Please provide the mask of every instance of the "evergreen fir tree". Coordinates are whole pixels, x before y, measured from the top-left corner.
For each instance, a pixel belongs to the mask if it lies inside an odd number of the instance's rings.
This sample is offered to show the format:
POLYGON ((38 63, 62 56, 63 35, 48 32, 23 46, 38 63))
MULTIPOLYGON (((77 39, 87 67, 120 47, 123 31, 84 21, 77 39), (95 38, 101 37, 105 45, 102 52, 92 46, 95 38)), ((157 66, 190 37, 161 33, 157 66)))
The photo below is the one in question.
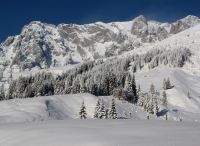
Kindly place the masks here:
POLYGON ((4 85, 0 86, 0 100, 4 100, 5 98, 4 86, 2 86, 4 85))
POLYGON ((139 98, 141 94, 141 88, 139 83, 137 90, 137 97, 139 98))
POLYGON ((101 107, 99 106, 101 106, 99 98, 98 100, 95 108, 94 118, 99 118, 100 111, 101 107))
POLYGON ((153 94, 151 95, 155 94, 155 87, 153 83, 150 85, 150 92, 149 90, 150 94, 153 94))
POLYGON ((152 97, 151 97, 149 101, 146 105, 147 107, 146 106, 146 111, 150 114, 154 114, 154 103, 152 97))
POLYGON ((133 103, 137 103, 138 101, 137 86, 136 88, 135 76, 133 74, 132 79, 132 85, 133 99, 133 103))
POLYGON ((138 101, 137 105, 141 107, 144 107, 144 100, 145 98, 144 97, 140 97, 138 100, 138 101))
POLYGON ((130 73, 128 73, 126 77, 124 90, 129 94, 132 94, 132 78, 130 73))
POLYGON ((167 86, 167 89, 171 89, 172 87, 169 77, 166 82, 167 86))
POLYGON ((103 100, 101 102, 99 114, 99 118, 101 119, 105 119, 106 117, 106 113, 105 106, 103 100))
POLYGON ((138 100, 137 91, 135 80, 135 76, 130 74, 129 72, 126 77, 124 90, 126 91, 127 100, 134 103, 137 103, 138 100))
POLYGON ((109 117, 109 111, 110 110, 106 109, 106 114, 105 118, 108 119, 109 117))
POLYGON ((163 97, 162 101, 162 105, 167 106, 167 95, 165 91, 163 91, 162 96, 163 97))
POLYGON ((86 87, 84 81, 82 79, 80 89, 80 93, 86 93, 86 87))
POLYGON ((167 83, 165 78, 164 77, 163 84, 163 89, 166 90, 167 90, 167 83))
POLYGON ((113 91, 116 86, 117 88, 117 84, 115 75, 113 73, 109 75, 109 82, 108 87, 109 85, 108 90, 109 93, 107 94, 112 95, 113 93, 113 91))
POLYGON ((83 100, 79 114, 81 120, 82 119, 87 119, 86 107, 85 106, 84 102, 83 100))
POLYGON ((117 119, 117 114, 115 102, 115 99, 112 99, 111 108, 109 114, 109 118, 112 119, 117 119))
POLYGON ((154 98, 154 115, 157 116, 158 116, 159 109, 158 104, 157 98, 154 98))

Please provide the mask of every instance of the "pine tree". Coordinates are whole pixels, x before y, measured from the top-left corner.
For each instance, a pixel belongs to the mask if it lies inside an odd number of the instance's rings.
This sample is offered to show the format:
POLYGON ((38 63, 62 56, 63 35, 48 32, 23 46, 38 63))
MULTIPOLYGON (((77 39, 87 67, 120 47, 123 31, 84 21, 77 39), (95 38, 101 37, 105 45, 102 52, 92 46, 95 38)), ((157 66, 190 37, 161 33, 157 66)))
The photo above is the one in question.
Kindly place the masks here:
POLYGON ((99 118, 101 119, 105 119, 106 117, 106 113, 105 106, 103 100, 101 102, 99 114, 99 118))
POLYGON ((150 94, 153 94, 151 95, 155 94, 155 87, 153 83, 150 85, 150 92, 149 90, 150 94))
POLYGON ((158 104, 157 98, 154 98, 154 115, 157 116, 158 116, 159 109, 158 104))
POLYGON ((133 103, 137 103, 138 101, 137 86, 136 88, 135 76, 133 74, 132 79, 132 85, 133 99, 133 103))
POLYGON ((99 118, 101 106, 99 98, 98 100, 95 108, 94 118, 99 118))
POLYGON ((112 119, 117 119, 117 114, 115 102, 115 99, 112 99, 111 108, 109 114, 109 118, 112 119))
POLYGON ((166 90, 167 90, 167 83, 165 78, 164 77, 163 84, 163 89, 166 90))
POLYGON ((132 82, 131 75, 129 72, 126 77, 124 90, 129 94, 132 94, 132 82))
POLYGON ((82 79, 80 87, 80 93, 86 93, 86 87, 84 81, 82 79))
POLYGON ((117 87, 116 76, 112 73, 113 74, 109 74, 109 82, 108 87, 109 85, 108 89, 109 95, 112 95, 113 93, 114 88, 117 87))
POLYGON ((84 102, 83 100, 79 114, 81 120, 82 119, 87 119, 86 107, 85 106, 84 102))
POLYGON ((4 85, 0 86, 0 100, 4 100, 5 98, 4 86, 2 86, 4 85))
POLYGON ((144 108, 144 103, 145 97, 139 97, 137 105, 144 108))
POLYGON ((147 95, 143 97, 144 98, 140 100, 142 100, 141 103, 142 101, 142 106, 145 111, 148 111, 149 105, 150 100, 151 102, 150 94, 147 94, 147 95))
POLYGON ((141 94, 141 88, 139 83, 137 90, 137 97, 139 98, 141 94))
POLYGON ((130 74, 129 72, 126 77, 124 89, 126 92, 127 100, 134 103, 137 103, 138 100, 137 91, 135 80, 135 76, 130 74))
POLYGON ((106 114, 105 118, 108 119, 109 117, 109 111, 110 110, 106 109, 106 114))
POLYGON ((171 89, 172 87, 169 77, 166 82, 167 86, 167 89, 171 89))
POLYGON ((151 99, 147 102, 146 107, 146 111, 150 114, 154 114, 154 103, 152 97, 149 98, 151 99))
POLYGON ((162 105, 167 106, 167 95, 165 91, 163 91, 162 96, 163 97, 162 101, 162 105))
POLYGON ((157 99, 156 98, 156 94, 155 87, 152 83, 150 86, 149 94, 148 92, 146 101, 145 105, 146 103, 146 109, 149 114, 154 114, 155 112, 156 109, 157 111, 156 103, 157 99))

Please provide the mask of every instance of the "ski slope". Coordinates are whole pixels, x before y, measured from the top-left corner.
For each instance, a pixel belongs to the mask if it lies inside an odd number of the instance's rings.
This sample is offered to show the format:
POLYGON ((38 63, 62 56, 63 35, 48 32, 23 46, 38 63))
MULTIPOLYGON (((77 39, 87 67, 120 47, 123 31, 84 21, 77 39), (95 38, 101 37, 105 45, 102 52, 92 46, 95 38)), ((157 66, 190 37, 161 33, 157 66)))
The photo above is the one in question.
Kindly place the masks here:
POLYGON ((122 120, 64 120, 60 121, 54 121, 38 122, 32 123, 8 124, 0 125, 0 145, 3 146, 69 146, 134 146, 188 146, 198 146, 200 142, 199 136, 200 134, 200 127, 199 123, 181 122, 158 121, 122 120))
POLYGON ((137 73, 136 76, 136 80, 137 84, 140 84, 142 92, 148 92, 149 90, 150 84, 154 84, 156 88, 156 90, 162 93, 163 81, 165 77, 166 80, 169 76, 172 85, 175 87, 171 89, 166 91, 167 93, 168 100, 169 104, 174 106, 181 110, 189 111, 195 113, 199 113, 200 109, 200 86, 199 81, 200 83, 200 78, 199 76, 191 75, 178 68, 159 67, 149 71, 137 73), (190 94, 190 99, 188 96, 188 91, 190 94))

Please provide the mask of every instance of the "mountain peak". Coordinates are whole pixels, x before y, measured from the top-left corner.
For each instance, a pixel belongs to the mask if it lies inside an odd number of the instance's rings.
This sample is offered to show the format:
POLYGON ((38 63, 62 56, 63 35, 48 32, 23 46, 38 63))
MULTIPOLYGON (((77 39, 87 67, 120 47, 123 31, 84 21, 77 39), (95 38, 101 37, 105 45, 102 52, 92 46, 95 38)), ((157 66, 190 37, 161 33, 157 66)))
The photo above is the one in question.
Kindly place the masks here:
POLYGON ((137 17, 132 20, 134 21, 141 21, 145 22, 146 20, 146 18, 142 15, 141 15, 137 16, 137 17))
POLYGON ((187 19, 194 20, 199 20, 199 17, 193 15, 189 15, 182 19, 183 20, 189 20, 187 19))

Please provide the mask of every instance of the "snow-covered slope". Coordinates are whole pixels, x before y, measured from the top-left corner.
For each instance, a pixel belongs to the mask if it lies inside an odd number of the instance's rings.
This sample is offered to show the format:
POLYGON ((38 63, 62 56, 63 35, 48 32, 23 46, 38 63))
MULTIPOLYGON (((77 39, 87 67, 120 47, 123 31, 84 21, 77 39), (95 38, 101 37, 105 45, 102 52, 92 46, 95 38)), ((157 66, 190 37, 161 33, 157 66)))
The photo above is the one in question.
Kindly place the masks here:
POLYGON ((179 110, 189 111, 195 113, 200 113, 200 89, 199 81, 200 83, 200 78, 199 76, 191 75, 186 73, 180 69, 169 68, 165 67, 159 67, 150 71, 139 73, 136 74, 136 79, 137 83, 141 85, 141 89, 145 92, 149 91, 150 84, 152 83, 155 85, 156 89, 162 93, 163 82, 164 78, 166 79, 169 77, 171 80, 173 86, 175 86, 171 89, 166 91, 167 92, 168 102, 179 110), (188 97, 188 92, 190 95, 190 97, 188 97))
POLYGON ((191 53, 191 57, 190 57, 189 61, 187 61, 181 69, 186 72, 190 74, 197 75, 199 76, 200 74, 200 57, 199 59, 200 53, 200 38, 200 26, 199 24, 195 26, 184 31, 173 35, 167 38, 162 41, 157 42, 153 44, 147 44, 146 46, 142 46, 135 49, 131 51, 127 52, 126 52, 118 57, 123 57, 121 58, 134 54, 138 54, 142 55, 152 50, 158 49, 156 50, 174 50, 189 49, 191 53))
MULTIPOLYGON (((5 101, 0 102, 0 111, 1 109, 0 118, 0 123, 27 122, 36 121, 51 120, 74 119, 80 118, 79 117, 79 111, 82 103, 84 100, 87 110, 87 114, 88 118, 93 118, 94 112, 95 107, 98 99, 102 99, 105 104, 106 108, 109 108, 111 101, 112 97, 97 97, 93 95, 89 94, 76 94, 72 95, 49 96, 33 98, 23 99, 16 99, 5 101)), ((138 109, 134 110, 136 107, 129 103, 125 101, 116 101, 118 113, 118 117, 121 118, 145 119, 146 117, 145 113, 144 113, 138 109), (130 116, 130 111, 132 114, 131 118, 130 116), (141 114, 136 114, 134 113, 138 112, 141 114)))
POLYGON ((200 127, 199 123, 176 122, 156 121, 149 121, 117 120, 66 120, 62 121, 53 121, 32 123, 22 124, 8 124, 0 125, 0 146, 17 146, 15 145, 23 146, 134 146, 162 146, 198 146, 200 142, 199 136, 200 134, 200 127))
MULTIPOLYGON (((15 123, 28 122, 39 121, 54 120, 75 119, 79 119, 79 113, 82 102, 84 101, 86 108, 88 119, 93 118, 94 114, 94 110, 98 99, 103 99, 106 108, 108 109, 110 108, 112 96, 97 97, 93 95, 89 94, 75 94, 71 95, 47 96, 42 97, 22 99, 14 99, 0 102, 0 123, 15 123)), ((181 91, 174 89, 166 93, 169 94, 169 105, 168 109, 163 107, 160 109, 159 118, 152 115, 150 117, 151 120, 164 120, 166 112, 163 111, 169 110, 167 114, 168 114, 168 120, 173 121, 179 121, 181 117, 185 121, 193 121, 200 122, 200 114, 199 110, 194 109, 190 110, 190 104, 186 104, 183 108, 179 103, 179 101, 183 102, 188 99, 182 99, 182 96, 179 98, 174 97, 175 94, 171 95, 173 91, 179 95, 181 91)), ((141 108, 125 101, 116 100, 116 107, 119 119, 145 120, 147 115, 141 108)), ((192 102, 191 106, 197 105, 192 102)))

